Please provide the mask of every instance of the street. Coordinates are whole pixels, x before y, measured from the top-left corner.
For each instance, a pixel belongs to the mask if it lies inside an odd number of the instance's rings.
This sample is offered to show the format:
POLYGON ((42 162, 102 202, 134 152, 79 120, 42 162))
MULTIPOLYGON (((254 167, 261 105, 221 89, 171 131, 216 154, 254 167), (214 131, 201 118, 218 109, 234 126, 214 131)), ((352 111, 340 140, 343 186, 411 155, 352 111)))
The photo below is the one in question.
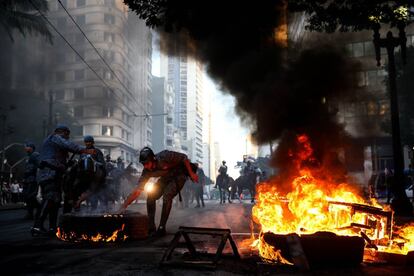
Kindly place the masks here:
MULTIPOLYGON (((167 227, 167 236, 156 240, 128 241, 121 243, 106 243, 102 244, 84 243, 72 243, 44 237, 33 238, 29 232, 32 222, 23 218, 25 209, 5 210, 0 211, 0 236, 1 258, 0 264, 4 271, 9 271, 5 275, 41 275, 45 274, 64 275, 96 275, 100 274, 107 275, 254 275, 298 274, 295 270, 274 266, 260 265, 260 261, 255 252, 250 252, 239 242, 248 237, 250 218, 251 204, 247 202, 221 205, 216 201, 206 201, 206 208, 191 208, 181 209, 174 207, 167 227), (174 234, 179 226, 186 226, 230 228, 241 255, 241 260, 237 261, 232 258, 223 258, 215 269, 171 267, 161 267, 159 263, 174 234)), ((326 268, 310 272, 316 275, 410 275, 414 272, 414 267, 400 267, 385 265, 362 264, 356 268, 326 268)), ((196 248, 210 251, 215 250, 213 239, 203 237, 196 243, 196 248)), ((132 210, 145 213, 145 204, 141 203, 130 206, 132 210)), ((177 247, 176 254, 181 254, 186 251, 177 247)), ((231 253, 228 244, 223 253, 231 253)), ((157 220, 159 215, 157 211, 157 220)))

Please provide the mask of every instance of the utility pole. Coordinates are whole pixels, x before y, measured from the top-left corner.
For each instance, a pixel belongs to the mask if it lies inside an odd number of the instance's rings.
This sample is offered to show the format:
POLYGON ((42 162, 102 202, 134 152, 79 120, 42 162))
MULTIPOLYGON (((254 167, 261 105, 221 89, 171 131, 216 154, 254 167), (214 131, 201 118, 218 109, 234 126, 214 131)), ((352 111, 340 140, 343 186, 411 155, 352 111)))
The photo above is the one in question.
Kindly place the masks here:
POLYGON ((1 144, 0 144, 2 152, 1 153, 1 160, 0 179, 0 188, 1 190, 3 186, 4 174, 4 169, 5 151, 5 141, 6 125, 7 115, 5 114, 0 114, 1 124, 2 122, 1 129, 1 144))
POLYGON ((405 33, 405 24, 401 23, 398 25, 399 33, 399 37, 394 37, 391 31, 387 33, 386 38, 380 38, 379 30, 381 25, 377 22, 374 26, 374 41, 373 39, 376 54, 377 66, 380 66, 381 52, 381 48, 385 48, 387 50, 388 60, 388 73, 391 113, 392 135, 393 152, 394 172, 394 181, 391 186, 394 197, 391 206, 397 215, 412 215, 413 207, 406 194, 404 184, 404 163, 401 143, 400 132, 399 113, 398 98, 396 82, 396 74, 394 50, 400 45, 403 63, 406 64, 406 43, 407 39, 405 33))
POLYGON ((48 92, 49 102, 48 119, 48 133, 51 132, 51 131, 53 127, 53 93, 50 89, 48 92))

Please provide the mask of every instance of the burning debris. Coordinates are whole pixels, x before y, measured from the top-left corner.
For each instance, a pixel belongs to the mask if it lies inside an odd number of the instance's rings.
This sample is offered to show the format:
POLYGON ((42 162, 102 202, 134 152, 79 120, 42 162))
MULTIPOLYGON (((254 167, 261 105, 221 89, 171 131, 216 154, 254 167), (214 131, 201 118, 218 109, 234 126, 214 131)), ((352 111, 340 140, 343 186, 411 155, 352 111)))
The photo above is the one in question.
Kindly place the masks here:
MULTIPOLYGON (((294 233, 300 236, 302 246, 304 246, 303 237, 323 231, 338 235, 340 238, 332 238, 331 243, 342 237, 358 237, 365 242, 366 249, 381 252, 390 252, 400 254, 406 254, 414 250, 414 224, 403 227, 397 227, 393 225, 393 213, 388 206, 383 206, 374 201, 366 201, 353 186, 347 183, 335 182, 335 175, 329 175, 329 170, 324 169, 323 164, 315 165, 315 160, 309 138, 305 135, 298 135, 296 151, 291 151, 290 156, 295 167, 290 171, 294 171, 298 174, 287 179, 294 179, 289 183, 284 183, 279 177, 258 185, 257 204, 253 207, 253 220, 262 227, 259 237, 251 246, 257 247, 262 257, 267 260, 290 264, 291 260, 284 256, 280 240, 281 235, 285 237, 294 233), (279 187, 287 188, 287 184, 291 184, 291 190, 287 192, 280 191, 279 187), (274 241, 269 243, 269 239, 274 241)), ((329 237, 324 241, 329 243, 329 237)), ((359 242, 355 241, 357 248, 359 242)))
POLYGON ((62 216, 60 225, 56 234, 58 238, 65 241, 76 242, 88 241, 91 242, 115 242, 124 241, 127 239, 143 239, 147 237, 148 233, 148 217, 137 213, 115 214, 83 214, 69 213, 62 216))

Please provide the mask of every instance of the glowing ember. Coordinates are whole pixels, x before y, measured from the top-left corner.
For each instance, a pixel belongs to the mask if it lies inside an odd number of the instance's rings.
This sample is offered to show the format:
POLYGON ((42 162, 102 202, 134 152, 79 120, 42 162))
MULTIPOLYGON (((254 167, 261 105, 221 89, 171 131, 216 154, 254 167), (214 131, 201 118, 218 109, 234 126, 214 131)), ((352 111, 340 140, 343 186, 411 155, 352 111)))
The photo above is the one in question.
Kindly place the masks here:
MULTIPOLYGON (((353 236, 360 235, 365 236, 366 240, 378 247, 378 250, 402 254, 406 254, 414 248, 414 224, 399 228, 393 227, 392 214, 388 207, 383 207, 375 201, 369 202, 359 195, 357 191, 350 184, 333 181, 336 177, 334 173, 324 170, 319 167, 315 168, 302 165, 306 162, 314 164, 313 151, 307 135, 301 135, 297 137, 299 152, 289 151, 289 155, 293 160, 298 173, 290 183, 291 191, 283 194, 278 189, 280 179, 261 183, 257 186, 256 204, 253 208, 252 213, 254 222, 260 225, 261 229, 260 237, 267 232, 278 234, 296 233, 301 234, 310 234, 319 231, 329 231, 339 235, 353 236), (393 231, 398 233, 393 235, 393 231)), ((284 263, 288 262, 280 255, 280 251, 272 247, 260 238, 252 243, 252 247, 257 247, 261 256, 265 259, 269 259, 284 263)))
POLYGON ((111 235, 107 235, 107 236, 100 233, 93 235, 81 234, 73 232, 64 232, 59 226, 56 235, 58 238, 64 241, 79 242, 83 241, 102 242, 108 242, 125 241, 128 237, 124 233, 125 224, 122 224, 122 227, 119 229, 114 231, 111 235))

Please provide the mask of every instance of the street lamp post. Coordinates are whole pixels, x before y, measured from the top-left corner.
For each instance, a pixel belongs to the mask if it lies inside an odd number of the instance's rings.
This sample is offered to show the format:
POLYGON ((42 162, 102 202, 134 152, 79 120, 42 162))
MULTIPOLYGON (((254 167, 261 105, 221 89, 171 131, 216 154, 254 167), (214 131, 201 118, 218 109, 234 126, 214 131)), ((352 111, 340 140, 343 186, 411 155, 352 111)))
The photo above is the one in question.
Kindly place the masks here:
POLYGON ((413 211, 413 207, 406 194, 404 184, 404 163, 401 142, 400 133, 399 114, 398 97, 396 83, 396 74, 394 50, 400 46, 401 50, 403 63, 405 64, 406 60, 406 43, 407 39, 404 31, 405 25, 401 23, 398 25, 399 33, 399 37, 394 37, 391 31, 387 33, 386 38, 381 38, 379 32, 380 24, 378 23, 374 25, 374 38, 373 40, 376 54, 377 66, 380 66, 381 52, 381 48, 385 48, 387 50, 388 60, 388 71, 389 87, 391 111, 392 137, 394 170, 394 181, 392 189, 394 196, 392 204, 392 208, 397 215, 411 215, 413 211))
POLYGON ((1 156, 1 168, 0 166, 1 173, 0 178, 1 182, 0 184, 0 188, 2 188, 3 184, 4 176, 3 178, 5 161, 6 160, 5 155, 6 151, 10 148, 16 145, 19 145, 24 146, 24 144, 20 143, 11 143, 3 148, 0 152, 1 156))

